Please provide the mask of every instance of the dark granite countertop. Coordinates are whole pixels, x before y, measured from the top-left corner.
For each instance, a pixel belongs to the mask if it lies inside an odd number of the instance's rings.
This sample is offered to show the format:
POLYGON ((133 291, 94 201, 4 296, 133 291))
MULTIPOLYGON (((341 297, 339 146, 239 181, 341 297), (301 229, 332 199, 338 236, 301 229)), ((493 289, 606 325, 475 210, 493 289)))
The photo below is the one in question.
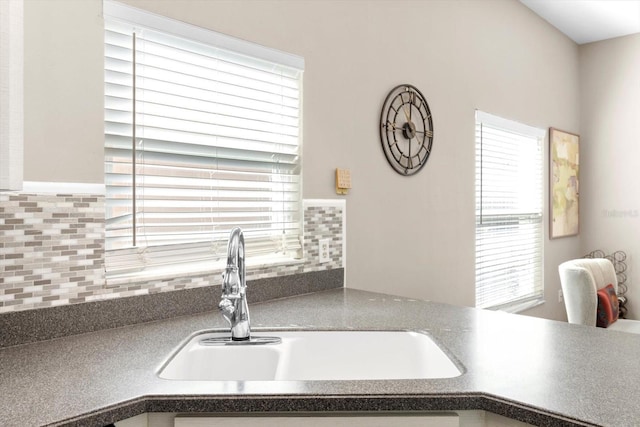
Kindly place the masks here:
POLYGON ((482 409, 538 425, 562 426, 570 425, 634 426, 640 422, 640 366, 636 357, 640 352, 640 336, 541 319, 427 302, 355 290, 339 289, 251 305, 252 329, 288 328, 293 329, 406 329, 426 331, 464 368, 462 376, 447 379, 383 381, 252 381, 242 382, 176 381, 159 379, 156 372, 166 358, 193 332, 208 329, 224 329, 223 318, 215 311, 0 349, 0 426, 100 426, 146 412, 250 412, 273 411, 444 410, 482 409))

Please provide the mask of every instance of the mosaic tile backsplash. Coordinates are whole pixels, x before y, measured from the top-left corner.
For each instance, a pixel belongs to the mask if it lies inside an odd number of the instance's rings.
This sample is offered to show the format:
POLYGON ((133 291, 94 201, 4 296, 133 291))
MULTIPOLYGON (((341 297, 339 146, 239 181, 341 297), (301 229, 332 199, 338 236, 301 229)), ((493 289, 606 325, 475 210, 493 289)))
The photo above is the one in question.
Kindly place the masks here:
MULTIPOLYGON (((0 194, 0 313, 55 306, 221 284, 221 273, 216 271, 186 277, 123 283, 105 279, 105 258, 104 239, 105 233, 104 196, 81 194, 34 194, 10 192, 0 194)), ((343 225, 344 203, 328 201, 316 204, 311 201, 304 201, 304 261, 272 267, 247 268, 247 281, 343 267, 343 225), (331 260, 327 263, 319 263, 317 240, 331 238, 331 260)))

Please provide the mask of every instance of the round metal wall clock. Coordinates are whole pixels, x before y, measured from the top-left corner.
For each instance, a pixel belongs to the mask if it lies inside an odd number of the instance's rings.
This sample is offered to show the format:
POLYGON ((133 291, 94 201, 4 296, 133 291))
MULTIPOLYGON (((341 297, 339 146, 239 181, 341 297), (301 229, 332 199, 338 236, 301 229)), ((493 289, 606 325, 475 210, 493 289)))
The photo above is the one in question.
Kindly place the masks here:
POLYGON ((403 84, 392 89, 385 100, 381 113, 380 134, 381 142, 386 158, 395 171, 402 175, 408 176, 417 173, 426 163, 430 155, 433 141, 433 125, 431 113, 426 99, 417 88, 409 84, 403 84))

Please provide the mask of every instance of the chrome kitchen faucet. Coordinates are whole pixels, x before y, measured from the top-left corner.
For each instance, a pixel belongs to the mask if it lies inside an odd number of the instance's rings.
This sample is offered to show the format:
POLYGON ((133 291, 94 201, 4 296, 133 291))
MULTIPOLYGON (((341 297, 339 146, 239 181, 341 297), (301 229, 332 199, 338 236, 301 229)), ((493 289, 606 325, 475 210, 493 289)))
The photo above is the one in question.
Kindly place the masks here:
POLYGON ((201 345, 222 345, 226 346, 247 345, 278 344, 282 342, 281 337, 261 336, 251 338, 249 312, 246 294, 245 251, 244 237, 241 229, 236 227, 231 232, 228 244, 228 251, 227 266, 223 274, 222 293, 221 300, 218 306, 223 316, 229 323, 231 327, 231 340, 227 337, 214 337, 204 338, 199 341, 201 345))
POLYGON ((250 326, 249 311, 246 296, 245 253, 244 237, 241 229, 236 227, 231 232, 228 244, 228 251, 227 266, 223 274, 222 295, 219 307, 222 312, 223 317, 228 321, 231 327, 231 337, 233 341, 245 341, 250 339, 250 326))

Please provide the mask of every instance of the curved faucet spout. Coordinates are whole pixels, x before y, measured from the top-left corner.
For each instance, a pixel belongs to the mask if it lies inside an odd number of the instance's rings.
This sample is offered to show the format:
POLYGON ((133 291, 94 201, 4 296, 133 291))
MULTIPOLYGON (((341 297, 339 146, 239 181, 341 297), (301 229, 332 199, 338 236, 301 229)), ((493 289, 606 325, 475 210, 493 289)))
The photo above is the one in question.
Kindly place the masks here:
POLYGON ((228 246, 227 268, 234 267, 239 274, 240 281, 244 284, 245 276, 245 248, 243 232, 240 228, 236 227, 231 231, 229 239, 228 246))
POLYGON ((224 318, 229 322, 231 329, 232 340, 237 341, 250 340, 250 328, 249 311, 246 296, 245 259, 245 253, 244 238, 241 229, 236 227, 231 232, 228 244, 228 251, 227 266, 223 274, 222 295, 219 307, 222 312, 224 318))

